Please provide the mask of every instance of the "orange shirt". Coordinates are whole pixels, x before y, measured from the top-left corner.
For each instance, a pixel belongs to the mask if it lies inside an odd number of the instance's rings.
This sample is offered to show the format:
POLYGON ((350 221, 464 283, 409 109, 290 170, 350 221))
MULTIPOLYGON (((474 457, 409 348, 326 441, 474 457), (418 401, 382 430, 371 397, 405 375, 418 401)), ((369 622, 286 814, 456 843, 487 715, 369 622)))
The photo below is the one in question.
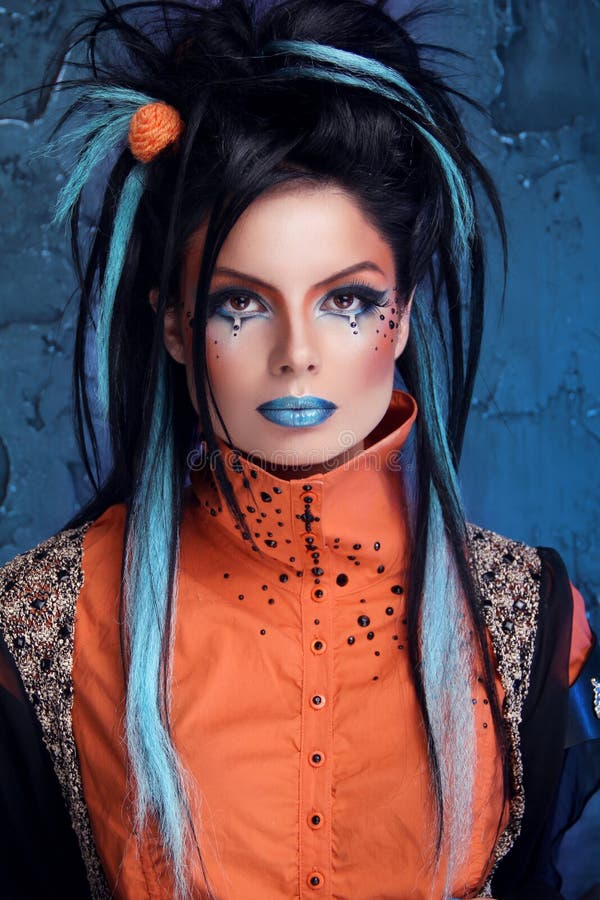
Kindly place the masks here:
MULTIPOLYGON (((181 554, 173 664, 174 699, 171 722, 176 747, 198 786, 201 803, 193 809, 198 837, 212 887, 219 900, 288 900, 313 897, 359 900, 442 897, 442 886, 428 868, 433 812, 423 730, 409 667, 405 607, 408 562, 405 499, 395 457, 407 438, 417 413, 412 397, 395 390, 389 409, 366 450, 345 465, 306 479, 282 480, 240 457, 238 473, 227 469, 259 553, 242 536, 206 469, 192 473, 181 530, 181 554)), ((139 849, 131 835, 122 726, 124 695, 120 661, 118 597, 125 507, 112 506, 86 532, 83 551, 84 585, 78 602, 75 638, 73 723, 85 796, 98 849, 116 898, 173 897, 157 842, 149 837, 139 849)), ((477 683, 473 689, 477 729, 477 773, 471 853, 452 890, 457 897, 478 891, 484 882, 502 814, 496 741, 484 693, 477 683)), ((582 664, 591 639, 579 612, 572 655, 576 668, 582 664)), ((203 877, 197 872, 194 896, 202 897, 203 877)))

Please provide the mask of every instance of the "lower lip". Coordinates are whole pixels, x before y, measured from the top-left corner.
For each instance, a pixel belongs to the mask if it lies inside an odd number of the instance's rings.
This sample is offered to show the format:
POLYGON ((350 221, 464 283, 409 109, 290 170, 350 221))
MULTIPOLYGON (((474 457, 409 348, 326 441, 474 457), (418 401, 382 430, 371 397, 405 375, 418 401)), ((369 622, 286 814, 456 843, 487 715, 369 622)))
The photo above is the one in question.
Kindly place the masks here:
POLYGON ((271 422, 286 427, 308 427, 320 424, 330 417, 335 411, 336 407, 329 408, 280 409, 272 408, 267 408, 259 410, 262 415, 271 422))

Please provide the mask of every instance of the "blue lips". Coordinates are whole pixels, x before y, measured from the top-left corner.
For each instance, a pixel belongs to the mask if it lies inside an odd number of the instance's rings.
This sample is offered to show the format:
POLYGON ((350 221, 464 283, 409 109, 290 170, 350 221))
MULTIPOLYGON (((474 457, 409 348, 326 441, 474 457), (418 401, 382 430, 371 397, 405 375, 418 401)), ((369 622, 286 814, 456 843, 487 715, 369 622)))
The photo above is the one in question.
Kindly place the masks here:
POLYGON ((275 399, 262 404, 257 409, 264 417, 273 423, 287 427, 307 427, 320 424, 332 415, 337 408, 336 404, 318 397, 308 396, 298 397, 288 396, 275 399))

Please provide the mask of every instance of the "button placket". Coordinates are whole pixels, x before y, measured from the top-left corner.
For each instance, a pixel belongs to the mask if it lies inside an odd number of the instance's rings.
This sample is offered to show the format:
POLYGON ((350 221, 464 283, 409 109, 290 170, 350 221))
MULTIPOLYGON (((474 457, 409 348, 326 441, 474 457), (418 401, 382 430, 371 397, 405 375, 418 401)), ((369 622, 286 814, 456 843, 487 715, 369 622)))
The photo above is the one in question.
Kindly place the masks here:
POLYGON ((301 602, 303 627, 304 689, 302 708, 303 723, 302 727, 303 743, 301 758, 300 850, 301 898, 306 898, 323 889, 331 882, 331 791, 332 713, 330 700, 332 696, 332 650, 333 644, 330 582, 330 573, 324 560, 321 521, 322 498, 320 484, 308 481, 293 486, 295 535, 303 548, 303 571, 301 602))

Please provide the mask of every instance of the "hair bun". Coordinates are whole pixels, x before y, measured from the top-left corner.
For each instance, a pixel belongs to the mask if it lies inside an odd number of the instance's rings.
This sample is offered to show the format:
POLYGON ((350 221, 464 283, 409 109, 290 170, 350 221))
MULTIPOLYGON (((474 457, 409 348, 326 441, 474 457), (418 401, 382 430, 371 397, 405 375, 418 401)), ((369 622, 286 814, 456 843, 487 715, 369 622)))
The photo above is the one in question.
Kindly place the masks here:
POLYGON ((179 113, 175 108, 164 102, 153 102, 140 107, 133 115, 130 122, 128 139, 131 152, 141 163, 147 163, 153 160, 164 148, 178 140, 184 129, 184 123, 179 113))

